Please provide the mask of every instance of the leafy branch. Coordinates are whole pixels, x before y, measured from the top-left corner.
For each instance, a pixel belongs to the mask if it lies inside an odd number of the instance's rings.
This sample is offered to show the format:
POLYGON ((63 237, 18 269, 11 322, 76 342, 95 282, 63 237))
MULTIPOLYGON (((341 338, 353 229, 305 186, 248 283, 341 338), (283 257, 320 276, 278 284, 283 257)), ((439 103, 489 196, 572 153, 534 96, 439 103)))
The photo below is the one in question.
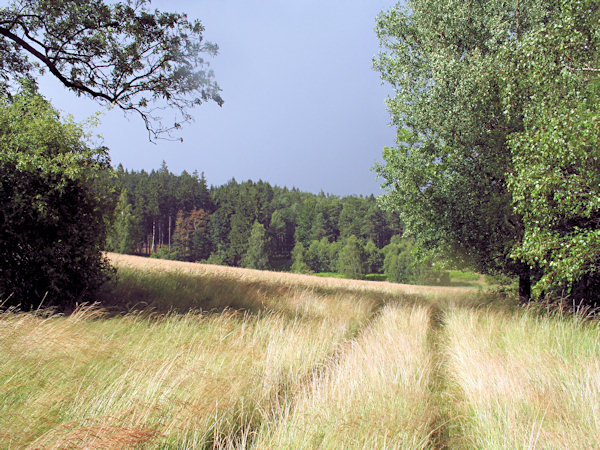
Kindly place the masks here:
POLYGON ((204 27, 198 20, 191 21, 183 14, 147 10, 151 0, 128 0, 109 5, 100 0, 16 0, 9 7, 0 8, 0 75, 7 90, 10 82, 22 77, 32 80, 46 69, 65 86, 79 95, 84 95, 103 103, 114 105, 126 112, 136 112, 143 120, 151 140, 172 137, 172 132, 183 124, 192 120, 190 109, 208 101, 223 105, 220 91, 204 55, 213 56, 217 54, 217 46, 203 40, 204 27), (173 112, 173 120, 168 122, 162 117, 166 110, 173 112))

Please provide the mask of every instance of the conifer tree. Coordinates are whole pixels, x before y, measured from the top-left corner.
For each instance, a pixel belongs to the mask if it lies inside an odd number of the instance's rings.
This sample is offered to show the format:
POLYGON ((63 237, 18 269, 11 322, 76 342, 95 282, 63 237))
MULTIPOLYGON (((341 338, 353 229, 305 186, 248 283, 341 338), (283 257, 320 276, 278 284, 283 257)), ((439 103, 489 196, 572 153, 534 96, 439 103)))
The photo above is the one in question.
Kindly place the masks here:
POLYGON ((140 241, 140 232, 138 222, 132 211, 132 206, 128 201, 128 193, 125 188, 120 195, 115 210, 112 226, 107 236, 107 246, 108 250, 125 254, 131 254, 136 252, 138 244, 140 241))

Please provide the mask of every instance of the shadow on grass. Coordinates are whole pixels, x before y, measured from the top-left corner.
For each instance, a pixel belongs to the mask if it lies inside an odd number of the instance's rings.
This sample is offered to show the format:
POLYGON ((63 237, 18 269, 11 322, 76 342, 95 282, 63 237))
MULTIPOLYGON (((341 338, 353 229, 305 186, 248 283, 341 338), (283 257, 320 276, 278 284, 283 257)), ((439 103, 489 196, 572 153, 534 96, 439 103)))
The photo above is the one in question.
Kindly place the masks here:
POLYGON ((291 317, 297 317, 297 312, 289 301, 292 296, 307 292, 312 295, 321 296, 331 296, 350 295, 370 298, 377 304, 383 304, 389 300, 389 296, 382 293, 357 292, 351 289, 287 286, 283 284, 277 285, 272 283, 251 281, 214 276, 202 276, 177 272, 145 271, 127 268, 119 268, 116 277, 102 286, 98 293, 97 298, 102 308, 110 314, 119 314, 131 312, 151 312, 158 313, 200 311, 219 313, 225 310, 237 310, 244 313, 255 314, 270 312, 279 312, 291 317))

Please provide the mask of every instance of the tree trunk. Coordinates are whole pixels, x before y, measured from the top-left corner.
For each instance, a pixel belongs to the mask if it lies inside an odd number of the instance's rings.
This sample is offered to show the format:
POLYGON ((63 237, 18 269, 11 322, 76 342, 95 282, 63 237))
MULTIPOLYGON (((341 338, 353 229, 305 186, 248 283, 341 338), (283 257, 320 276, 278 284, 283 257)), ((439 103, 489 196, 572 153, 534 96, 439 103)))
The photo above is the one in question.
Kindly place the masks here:
POLYGON ((155 243, 156 226, 155 221, 153 218, 152 229, 152 239, 150 253, 151 255, 154 251, 155 243))
POLYGON ((531 299, 531 284, 530 271, 527 267, 524 271, 519 274, 519 299, 521 303, 528 303, 531 299))

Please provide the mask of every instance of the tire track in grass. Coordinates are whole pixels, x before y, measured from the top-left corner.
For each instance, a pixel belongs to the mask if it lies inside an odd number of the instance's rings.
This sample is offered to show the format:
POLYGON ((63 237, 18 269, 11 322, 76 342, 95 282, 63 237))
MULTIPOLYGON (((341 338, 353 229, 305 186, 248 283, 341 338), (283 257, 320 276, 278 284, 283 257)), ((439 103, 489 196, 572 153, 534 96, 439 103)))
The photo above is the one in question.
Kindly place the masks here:
POLYGON ((435 401, 433 405, 434 410, 428 447, 436 449, 447 449, 449 440, 449 425, 451 421, 446 405, 447 403, 447 388, 446 359, 443 348, 443 343, 445 336, 445 311, 438 305, 433 304, 431 308, 427 338, 427 344, 430 355, 432 366, 432 371, 428 388, 432 397, 435 401))
MULTIPOLYGON (((320 378, 332 361, 336 361, 341 357, 348 345, 357 339, 371 324, 379 315, 387 301, 379 295, 356 297, 352 295, 321 295, 314 293, 316 301, 326 301, 338 304, 343 303, 351 303, 355 305, 359 302, 372 305, 366 317, 353 319, 348 322, 344 334, 334 345, 333 351, 324 355, 307 370, 303 370, 299 375, 293 372, 283 375, 278 385, 269 395, 268 400, 264 402, 267 406, 253 415, 253 420, 249 422, 240 416, 234 431, 222 436, 216 430, 213 438, 208 442, 206 448, 223 448, 228 449, 249 448, 254 446, 259 431, 266 426, 274 426, 284 414, 284 412, 294 408, 296 400, 296 393, 306 389, 315 378, 320 378)), ((308 310, 298 318, 300 322, 318 320, 308 310)), ((320 319, 327 323, 327 318, 320 319)), ((307 293, 300 293, 301 297, 307 293)), ((333 314, 329 310, 327 314, 333 314)), ((285 357, 288 355, 279 355, 285 357)))
POLYGON ((258 432, 255 448, 425 448, 429 442, 432 419, 430 415, 432 408, 429 387, 432 369, 427 340, 427 331, 430 318, 429 305, 418 306, 409 301, 404 304, 385 304, 355 338, 346 343, 341 350, 301 386, 297 387, 294 397, 284 405, 278 415, 258 432))

